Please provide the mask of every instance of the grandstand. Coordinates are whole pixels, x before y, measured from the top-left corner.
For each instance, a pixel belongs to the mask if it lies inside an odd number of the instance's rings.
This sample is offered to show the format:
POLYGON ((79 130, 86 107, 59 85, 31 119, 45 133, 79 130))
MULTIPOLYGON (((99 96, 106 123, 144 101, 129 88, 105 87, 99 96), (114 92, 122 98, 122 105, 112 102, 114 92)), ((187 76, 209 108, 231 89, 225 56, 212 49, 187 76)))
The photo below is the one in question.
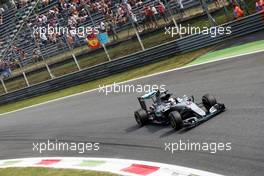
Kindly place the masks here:
MULTIPOLYGON (((0 52, 0 56, 5 57, 4 59, 19 59, 20 55, 15 52, 13 47, 14 47, 25 54, 24 58, 21 62, 22 66, 32 62, 32 57, 35 47, 39 44, 41 51, 45 58, 61 53, 68 50, 65 39, 62 35, 56 42, 50 42, 38 41, 37 45, 33 38, 32 31, 32 27, 29 23, 34 23, 37 16, 42 15, 48 16, 47 14, 51 12, 55 8, 60 8, 60 2, 57 0, 52 0, 49 4, 45 6, 37 4, 35 1, 32 1, 22 7, 17 8, 11 7, 4 12, 4 25, 0 25, 0 37, 4 43, 3 44, 0 52), (26 21, 27 17, 30 13, 29 19, 26 21), (21 28, 24 21, 25 25, 21 28), (34 8, 33 13, 30 11, 34 8)), ((60 9, 60 13, 57 15, 58 19, 57 23, 61 26, 67 26, 69 15, 68 9, 64 10, 60 9)), ((152 0, 147 0, 140 6, 133 6, 133 13, 135 13, 137 17, 139 22, 144 21, 140 12, 145 4, 152 4, 155 2, 152 0)), ((92 12, 91 16, 97 26, 100 22, 105 20, 104 14, 100 11, 92 12)), ((191 0, 183 0, 184 8, 189 8, 194 6, 199 5, 199 1, 191 0)), ((86 17, 83 21, 78 23, 77 25, 86 27, 88 26, 92 26, 91 18, 86 17)), ((71 47, 78 47, 86 44, 85 38, 75 40, 71 47)), ((118 25, 116 30, 120 31, 130 27, 129 20, 126 24, 118 25)), ((174 1, 170 1, 170 6, 173 12, 177 12, 175 7, 180 6, 174 1)), ((111 8, 114 14, 117 10, 117 2, 111 2, 111 8)))
MULTIPOLYGON (((173 40, 181 36, 172 37, 168 35, 164 35, 164 27, 174 26, 175 22, 171 15, 180 23, 184 25, 189 22, 200 25, 201 22, 208 26, 204 10, 201 5, 200 0, 182 0, 183 8, 186 13, 182 16, 182 7, 177 0, 161 0, 165 6, 165 15, 172 20, 166 22, 160 12, 154 14, 154 20, 159 23, 158 26, 151 25, 147 19, 146 7, 153 11, 153 5, 157 11, 159 0, 147 0, 137 4, 141 0, 134 0, 131 4, 131 8, 121 0, 117 1, 97 0, 80 0, 80 2, 84 1, 87 3, 83 5, 77 0, 78 4, 72 5, 75 0, 67 0, 67 5, 63 4, 64 0, 50 0, 49 3, 43 4, 44 0, 40 1, 27 1, 27 3, 22 4, 16 1, 16 5, 9 5, 2 14, 4 18, 4 24, 0 26, 0 37, 2 44, 0 50, 0 80, 2 85, 0 92, 6 93, 26 87, 32 86, 39 83, 63 76, 67 74, 86 69, 108 61, 123 57, 142 50, 173 40), (72 25, 77 28, 80 27, 90 27, 97 26, 101 29, 102 22, 108 26, 107 30, 111 42, 96 49, 88 48, 86 39, 87 35, 83 37, 74 36, 70 33, 65 33, 57 35, 55 41, 51 40, 48 36, 41 37, 35 33, 35 27, 40 27, 46 29, 48 25, 70 29, 72 25), (113 24, 118 36, 117 39, 112 39, 113 31, 109 30, 109 16, 108 11, 110 11, 115 19, 119 19, 113 24), (107 12, 97 7, 101 6, 97 3, 104 1, 110 2, 107 7, 107 12), (132 24, 131 17, 125 13, 136 15, 137 21, 132 24), (121 18, 126 18, 126 20, 120 20, 120 7, 123 8, 124 14, 121 18), (79 18, 74 25, 74 19, 72 19, 75 14, 79 18), (78 7, 74 15, 72 6, 78 7), (139 28, 134 27, 136 22, 139 28), (144 46, 140 45, 141 39, 144 46), (198 17, 200 20, 193 19, 198 17), (140 34, 138 38, 137 32, 140 34)), ((222 11, 223 6, 216 6, 211 0, 207 0, 210 12, 215 12, 215 15, 220 15, 220 25, 225 21, 222 11)))

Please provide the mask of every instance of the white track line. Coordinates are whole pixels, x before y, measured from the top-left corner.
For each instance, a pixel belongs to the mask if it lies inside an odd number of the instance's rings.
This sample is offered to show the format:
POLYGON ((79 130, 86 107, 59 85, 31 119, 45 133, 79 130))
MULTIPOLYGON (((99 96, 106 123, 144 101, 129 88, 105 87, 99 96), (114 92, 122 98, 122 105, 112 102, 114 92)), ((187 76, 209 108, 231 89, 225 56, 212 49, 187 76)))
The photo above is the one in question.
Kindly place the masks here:
MULTIPOLYGON (((264 51, 264 49, 262 50, 258 50, 241 54, 230 56, 218 59, 213 60, 211 61, 207 61, 202 63, 186 66, 178 68, 168 70, 152 74, 136 78, 121 82, 115 84, 122 84, 138 80, 155 76, 171 72, 181 70, 188 68, 194 67, 211 63, 216 62, 223 61, 229 59, 235 58, 248 55, 259 53, 264 51)), ((99 88, 97 88, 95 89, 89 90, 74 94, 59 98, 51 100, 41 103, 33 105, 19 109, 0 114, 0 116, 6 115, 12 113, 25 110, 31 108, 43 105, 54 102, 77 96, 88 93, 93 92, 99 90, 99 88)), ((112 85, 111 83, 109 86, 112 85)))

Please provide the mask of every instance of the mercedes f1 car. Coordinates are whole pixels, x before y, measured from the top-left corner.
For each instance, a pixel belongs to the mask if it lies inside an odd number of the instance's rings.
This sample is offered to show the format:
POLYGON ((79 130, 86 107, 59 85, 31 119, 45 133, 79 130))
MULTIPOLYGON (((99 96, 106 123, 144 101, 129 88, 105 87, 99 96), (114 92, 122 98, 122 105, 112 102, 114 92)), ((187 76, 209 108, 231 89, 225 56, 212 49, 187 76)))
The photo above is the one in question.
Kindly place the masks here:
POLYGON ((225 105, 217 102, 215 98, 211 95, 207 94, 202 97, 202 102, 196 103, 193 96, 189 97, 185 95, 183 97, 179 97, 173 98, 171 94, 167 91, 161 92, 158 90, 156 90, 137 98, 142 108, 134 112, 135 119, 139 126, 143 126, 151 122, 153 123, 166 124, 170 124, 173 129, 178 130, 184 127, 192 127, 201 123, 217 115, 225 110, 225 105))

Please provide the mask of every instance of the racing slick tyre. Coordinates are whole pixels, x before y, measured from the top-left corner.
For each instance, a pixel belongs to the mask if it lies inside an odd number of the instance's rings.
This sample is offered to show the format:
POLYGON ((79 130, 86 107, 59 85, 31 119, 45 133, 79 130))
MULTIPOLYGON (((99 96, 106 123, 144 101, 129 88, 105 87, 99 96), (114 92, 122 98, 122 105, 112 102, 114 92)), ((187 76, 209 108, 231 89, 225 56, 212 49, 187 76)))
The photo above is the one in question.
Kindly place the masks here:
POLYGON ((176 111, 173 111, 169 113, 169 119, 171 127, 175 130, 178 130, 182 128, 183 124, 183 123, 180 113, 176 111))
POLYGON ((135 119, 139 126, 141 126, 141 127, 147 124, 148 120, 148 115, 146 111, 142 109, 135 111, 134 115, 135 117, 135 119))
POLYGON ((214 96, 213 96, 209 94, 205 94, 202 98, 202 102, 207 111, 209 112, 210 108, 216 104, 217 104, 217 102, 214 96))

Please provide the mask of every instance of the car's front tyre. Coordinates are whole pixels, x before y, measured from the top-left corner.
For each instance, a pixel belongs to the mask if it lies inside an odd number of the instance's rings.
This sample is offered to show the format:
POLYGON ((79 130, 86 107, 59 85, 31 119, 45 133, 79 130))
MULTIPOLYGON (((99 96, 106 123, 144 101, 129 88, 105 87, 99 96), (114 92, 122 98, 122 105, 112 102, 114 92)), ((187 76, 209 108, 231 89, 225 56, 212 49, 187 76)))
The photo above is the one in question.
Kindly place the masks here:
POLYGON ((173 111, 169 113, 169 119, 171 127, 175 130, 178 130, 182 128, 183 123, 180 113, 176 111, 173 111))
POLYGON ((210 108, 215 105, 217 104, 217 102, 214 96, 213 96, 209 94, 205 94, 202 98, 202 102, 207 111, 209 112, 210 108))

